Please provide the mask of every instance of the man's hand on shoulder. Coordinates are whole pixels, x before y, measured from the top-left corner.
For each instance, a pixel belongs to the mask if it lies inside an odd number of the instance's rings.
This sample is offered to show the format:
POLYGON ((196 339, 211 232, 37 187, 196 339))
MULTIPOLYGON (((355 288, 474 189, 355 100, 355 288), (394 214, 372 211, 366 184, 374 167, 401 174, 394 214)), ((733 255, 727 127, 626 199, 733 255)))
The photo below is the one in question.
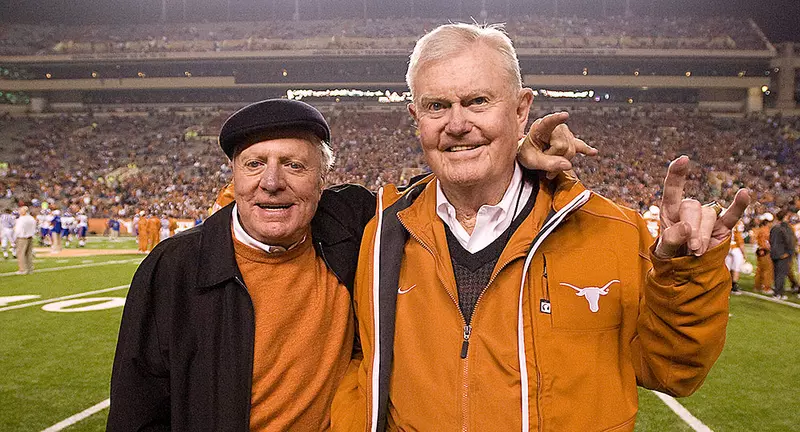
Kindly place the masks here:
POLYGON ((660 212, 661 234, 654 252, 657 258, 666 259, 687 255, 701 256, 727 239, 733 228, 742 216, 750 201, 749 192, 745 189, 739 189, 731 205, 720 212, 718 206, 702 206, 698 200, 683 197, 686 178, 689 171, 689 158, 684 155, 671 162, 665 179, 660 212))
POLYGON ((568 112, 560 112, 547 115, 534 121, 528 133, 519 146, 518 161, 528 169, 532 169, 546 171, 548 178, 552 179, 561 172, 572 169, 572 160, 577 154, 581 154, 593 156, 598 154, 598 150, 590 146, 582 140, 575 137, 566 124, 569 117, 568 112))

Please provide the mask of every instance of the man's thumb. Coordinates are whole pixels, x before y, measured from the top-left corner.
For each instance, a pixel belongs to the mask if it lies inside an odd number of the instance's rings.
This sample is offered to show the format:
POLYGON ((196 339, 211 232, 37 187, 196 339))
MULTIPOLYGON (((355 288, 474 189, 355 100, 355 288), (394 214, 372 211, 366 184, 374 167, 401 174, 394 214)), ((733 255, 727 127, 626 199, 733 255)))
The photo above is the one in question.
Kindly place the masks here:
POLYGON ((687 222, 680 222, 664 230, 659 238, 655 251, 656 258, 667 259, 677 256, 681 248, 687 243, 691 236, 691 225, 687 222))

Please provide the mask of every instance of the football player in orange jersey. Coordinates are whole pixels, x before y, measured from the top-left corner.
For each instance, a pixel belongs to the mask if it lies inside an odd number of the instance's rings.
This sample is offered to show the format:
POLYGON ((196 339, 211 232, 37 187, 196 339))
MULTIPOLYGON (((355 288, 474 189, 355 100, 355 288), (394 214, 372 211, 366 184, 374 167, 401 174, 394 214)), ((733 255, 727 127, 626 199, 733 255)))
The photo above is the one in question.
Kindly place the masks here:
POLYGON ((160 236, 161 221, 156 215, 151 213, 147 219, 146 223, 147 225, 147 251, 151 251, 159 242, 160 236))
POLYGON ((772 262, 770 258, 770 253, 769 234, 773 216, 768 213, 759 217, 759 226, 753 230, 757 247, 756 254, 757 260, 756 271, 754 281, 754 291, 764 293, 769 293, 773 283, 773 273, 772 262))
POLYGON ((147 250, 148 239, 149 237, 148 232, 147 219, 145 216, 145 212, 141 211, 139 214, 138 221, 136 221, 137 235, 138 247, 138 251, 141 252, 146 253, 148 249, 147 250))
POLYGON ((732 231, 730 248, 725 260, 725 264, 731 273, 732 287, 732 293, 741 295, 738 284, 741 268, 745 261, 744 254, 744 242, 743 235, 744 225, 741 219, 736 225, 732 231))

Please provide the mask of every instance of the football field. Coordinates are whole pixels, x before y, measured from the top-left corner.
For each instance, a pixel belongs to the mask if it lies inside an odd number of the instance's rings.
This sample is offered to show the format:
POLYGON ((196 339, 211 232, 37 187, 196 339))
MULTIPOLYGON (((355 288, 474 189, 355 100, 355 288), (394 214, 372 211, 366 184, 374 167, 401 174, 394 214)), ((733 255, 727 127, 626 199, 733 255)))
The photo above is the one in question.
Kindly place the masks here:
MULTIPOLYGON (((105 428, 111 367, 124 298, 132 276, 143 257, 136 254, 118 254, 114 249, 134 248, 132 240, 114 243, 93 239, 87 246, 98 250, 96 255, 69 257, 40 251, 35 262, 36 271, 32 275, 16 276, 16 260, 0 261, 0 398, 0 431, 101 431, 105 428)), ((636 431, 800 431, 800 304, 796 297, 789 302, 777 303, 748 294, 731 297, 731 311, 726 347, 701 389, 693 396, 678 400, 681 417, 654 393, 640 389, 640 411, 636 431)), ((744 276, 741 285, 747 289, 752 285, 752 277, 744 276)))

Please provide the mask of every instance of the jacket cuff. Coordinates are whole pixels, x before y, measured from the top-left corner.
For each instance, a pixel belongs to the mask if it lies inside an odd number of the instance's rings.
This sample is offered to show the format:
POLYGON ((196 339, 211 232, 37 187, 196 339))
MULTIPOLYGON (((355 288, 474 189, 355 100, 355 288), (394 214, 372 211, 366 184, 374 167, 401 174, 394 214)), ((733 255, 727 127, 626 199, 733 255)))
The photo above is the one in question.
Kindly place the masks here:
POLYGON ((654 252, 657 242, 653 243, 650 248, 650 258, 653 266, 652 275, 654 282, 661 286, 681 285, 691 280, 696 279, 703 273, 710 272, 717 270, 724 265, 725 259, 729 251, 731 242, 731 237, 729 234, 722 242, 699 257, 693 255, 664 259, 657 257, 654 252))

